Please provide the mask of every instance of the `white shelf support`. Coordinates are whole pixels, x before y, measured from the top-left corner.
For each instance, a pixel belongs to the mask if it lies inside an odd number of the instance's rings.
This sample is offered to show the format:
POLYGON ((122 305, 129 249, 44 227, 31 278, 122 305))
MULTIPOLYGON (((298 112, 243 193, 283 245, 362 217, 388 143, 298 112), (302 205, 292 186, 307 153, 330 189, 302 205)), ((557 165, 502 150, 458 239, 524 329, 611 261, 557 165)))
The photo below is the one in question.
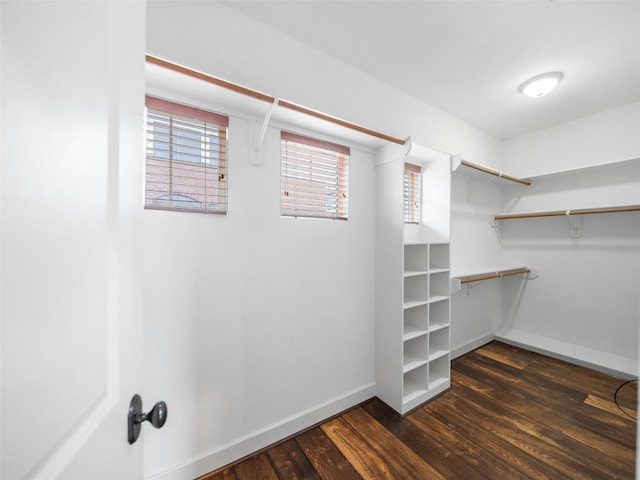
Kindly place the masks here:
POLYGON ((459 154, 455 154, 451 155, 451 171, 454 172, 459 168, 462 162, 462 154, 458 153, 459 154))
POLYGON ((582 233, 581 229, 582 221, 582 216, 578 215, 571 215, 571 211, 567 211, 567 217, 569 221, 570 229, 570 236, 575 239, 580 238, 582 233))
POLYGON ((259 128, 260 121, 257 119, 254 120, 252 126, 252 150, 250 153, 250 163, 254 165, 264 165, 264 156, 262 153, 262 147, 268 126, 274 109, 278 106, 279 100, 278 98, 274 98, 259 128))
POLYGON ((378 167, 405 157, 408 155, 412 148, 412 141, 410 136, 405 138, 404 144, 400 145, 396 144, 386 144, 378 149, 376 153, 376 167, 378 167))

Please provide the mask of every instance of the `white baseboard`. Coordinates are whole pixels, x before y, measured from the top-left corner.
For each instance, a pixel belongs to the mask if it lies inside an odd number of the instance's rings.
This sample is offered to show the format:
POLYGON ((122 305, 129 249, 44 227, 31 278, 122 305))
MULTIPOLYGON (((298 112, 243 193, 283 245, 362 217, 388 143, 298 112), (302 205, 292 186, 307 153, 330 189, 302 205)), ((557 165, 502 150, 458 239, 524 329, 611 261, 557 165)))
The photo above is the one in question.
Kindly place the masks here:
POLYGON ((162 471, 147 475, 145 473, 145 480, 178 480, 193 479, 203 475, 251 454, 290 436, 302 431, 322 421, 338 414, 375 396, 375 382, 359 389, 349 392, 342 396, 283 420, 264 429, 252 433, 178 464, 162 471))
POLYGON ((452 359, 459 357, 480 347, 494 340, 496 336, 492 333, 490 333, 479 337, 454 348, 452 348, 451 355, 452 359))
POLYGON ((505 329, 495 334, 495 339, 506 343, 593 369, 619 378, 630 379, 638 377, 638 360, 625 357, 570 343, 514 329, 505 329))

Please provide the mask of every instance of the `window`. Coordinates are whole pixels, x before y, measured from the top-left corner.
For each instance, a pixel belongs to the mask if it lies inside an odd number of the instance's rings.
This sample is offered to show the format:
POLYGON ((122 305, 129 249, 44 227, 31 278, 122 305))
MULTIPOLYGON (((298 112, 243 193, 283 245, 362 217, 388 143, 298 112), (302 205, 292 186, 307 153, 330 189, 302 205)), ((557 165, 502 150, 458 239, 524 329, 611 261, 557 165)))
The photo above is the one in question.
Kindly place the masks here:
POLYGON ((348 158, 351 151, 346 147, 282 131, 281 136, 281 215, 285 216, 342 219, 348 219, 348 158))
POLYGON ((227 138, 228 118, 220 115, 152 97, 146 96, 146 159, 145 208, 208 213, 227 213, 227 138))
POLYGON ((404 212, 404 223, 413 224, 419 224, 421 220, 421 183, 421 167, 410 163, 405 163, 404 172, 403 200, 404 212))

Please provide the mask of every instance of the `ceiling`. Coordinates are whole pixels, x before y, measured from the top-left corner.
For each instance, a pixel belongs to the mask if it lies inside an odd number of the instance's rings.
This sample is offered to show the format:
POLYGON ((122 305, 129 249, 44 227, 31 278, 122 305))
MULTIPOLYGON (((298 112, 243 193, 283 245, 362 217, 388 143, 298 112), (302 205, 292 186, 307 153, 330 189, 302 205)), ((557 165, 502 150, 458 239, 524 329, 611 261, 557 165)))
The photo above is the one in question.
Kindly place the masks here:
POLYGON ((243 1, 222 2, 230 7, 357 68, 413 96, 460 118, 501 139, 506 139, 640 100, 640 2, 634 1, 341 1, 243 1), (565 78, 555 91, 544 97, 533 99, 524 96, 517 89, 528 78, 549 71, 562 71, 565 78))

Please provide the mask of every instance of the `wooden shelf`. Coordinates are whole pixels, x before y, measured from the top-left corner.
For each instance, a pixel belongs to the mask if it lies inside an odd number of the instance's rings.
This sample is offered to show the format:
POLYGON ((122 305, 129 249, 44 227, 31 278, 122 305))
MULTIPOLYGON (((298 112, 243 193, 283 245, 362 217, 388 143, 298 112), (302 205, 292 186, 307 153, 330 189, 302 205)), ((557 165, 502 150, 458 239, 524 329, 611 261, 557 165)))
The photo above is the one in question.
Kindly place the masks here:
POLYGON ((471 178, 477 178, 505 184, 518 184, 526 186, 531 186, 531 181, 519 178, 485 166, 464 160, 458 156, 454 156, 452 159, 452 172, 471 178))

